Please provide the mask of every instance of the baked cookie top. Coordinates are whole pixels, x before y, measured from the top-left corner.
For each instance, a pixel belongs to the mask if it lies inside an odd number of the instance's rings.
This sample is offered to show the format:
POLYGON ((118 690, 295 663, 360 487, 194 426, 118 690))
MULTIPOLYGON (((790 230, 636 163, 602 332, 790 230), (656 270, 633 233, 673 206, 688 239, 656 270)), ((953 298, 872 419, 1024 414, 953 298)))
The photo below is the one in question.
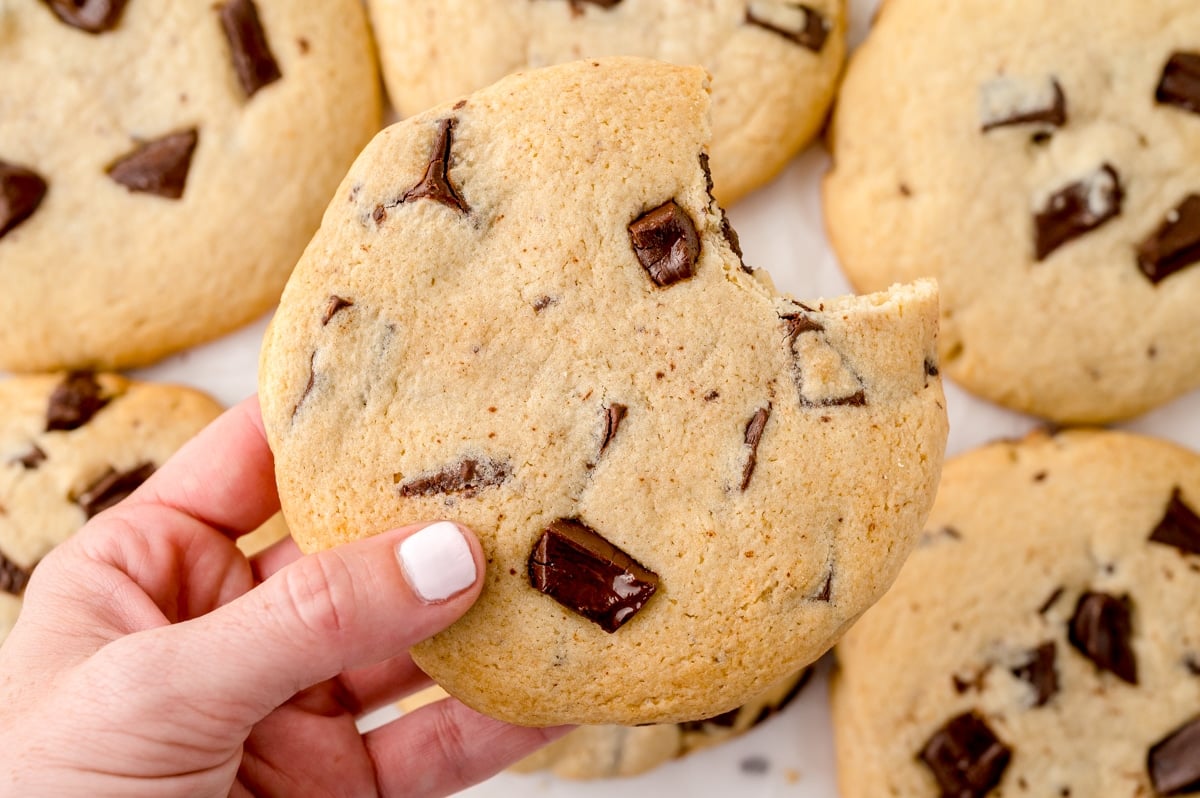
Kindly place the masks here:
POLYGON ((206 2, 11 0, 0 4, 0 286, 0 368, 23 371, 139 365, 236 328, 263 313, 276 301, 285 279, 320 220, 321 211, 359 149, 379 127, 381 108, 365 14, 356 0, 229 0, 206 2))
POLYGON ((969 0, 948 5, 934 0, 889 0, 847 73, 832 128, 835 167, 825 182, 826 217, 833 244, 851 281, 862 291, 925 275, 938 277, 942 294, 941 358, 948 375, 982 397, 1057 421, 1094 423, 1134 416, 1200 385, 1200 327, 1195 322, 1200 300, 1200 7, 1192 0, 1098 3, 1076 0, 1037 5, 969 0))
POLYGON ((1172 795, 1200 790, 1200 561, 1200 456, 1173 444, 1120 432, 1076 431, 993 444, 947 462, 926 535, 888 594, 859 621, 836 648, 841 670, 833 685, 833 714, 841 791, 848 798, 885 795, 1038 796, 1172 795))
POLYGON ((525 724, 675 722, 727 712, 813 660, 886 588, 919 532, 939 473, 947 426, 935 358, 936 288, 928 281, 870 296, 801 303, 780 296, 741 263, 725 216, 711 197, 704 167, 708 103, 704 70, 618 57, 532 71, 384 130, 356 162, 291 280, 263 345, 260 394, 286 518, 301 548, 316 549, 421 519, 453 518, 479 531, 489 564, 483 597, 455 626, 413 650, 416 661, 451 693, 480 711, 525 724))
POLYGON ((481 88, 514 71, 593 57, 622 55, 654 58, 682 65, 700 64, 712 73, 713 139, 710 151, 716 198, 726 206, 776 175, 788 160, 817 134, 826 116, 845 57, 846 0, 807 0, 803 3, 768 0, 602 0, 369 0, 388 92, 401 115, 408 116, 481 88))

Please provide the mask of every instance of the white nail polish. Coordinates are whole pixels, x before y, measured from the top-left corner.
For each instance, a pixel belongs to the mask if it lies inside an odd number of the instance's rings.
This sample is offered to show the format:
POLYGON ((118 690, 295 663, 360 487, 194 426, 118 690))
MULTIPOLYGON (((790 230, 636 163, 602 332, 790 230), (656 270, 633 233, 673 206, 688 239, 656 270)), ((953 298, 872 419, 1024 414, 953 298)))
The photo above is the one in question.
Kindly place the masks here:
POLYGON ((398 555, 405 578, 418 596, 426 602, 438 602, 446 600, 468 588, 477 580, 476 566, 470 547, 457 526, 449 522, 439 522, 424 528, 404 540, 398 547, 398 555))

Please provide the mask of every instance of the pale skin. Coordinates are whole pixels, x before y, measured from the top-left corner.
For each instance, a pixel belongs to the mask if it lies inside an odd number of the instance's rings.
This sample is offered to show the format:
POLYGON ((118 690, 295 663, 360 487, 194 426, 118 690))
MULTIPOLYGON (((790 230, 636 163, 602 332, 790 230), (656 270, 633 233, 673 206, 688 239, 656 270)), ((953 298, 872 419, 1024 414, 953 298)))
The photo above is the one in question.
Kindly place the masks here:
POLYGON ((357 731, 356 717, 429 684, 406 650, 457 620, 478 597, 485 565, 476 537, 463 531, 476 564, 476 581, 443 601, 426 601, 409 585, 397 556, 397 545, 425 525, 405 527, 305 557, 289 539, 248 560, 233 542, 278 511, 272 464, 256 400, 248 400, 225 414, 163 466, 125 502, 97 517, 40 563, 27 589, 22 616, 0 652, 0 794, 51 796, 443 796, 482 780, 566 731, 517 727, 484 717, 451 699, 425 707, 364 735, 357 731))

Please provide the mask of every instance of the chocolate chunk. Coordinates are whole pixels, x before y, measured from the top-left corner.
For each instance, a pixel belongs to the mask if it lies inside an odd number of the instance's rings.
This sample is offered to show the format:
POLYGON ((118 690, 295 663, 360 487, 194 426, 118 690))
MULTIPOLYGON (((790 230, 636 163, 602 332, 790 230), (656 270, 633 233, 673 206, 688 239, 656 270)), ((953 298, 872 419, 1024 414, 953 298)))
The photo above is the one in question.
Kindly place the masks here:
POLYGON ((787 337, 791 341, 801 334, 809 332, 823 332, 825 328, 822 324, 802 313, 796 313, 786 314, 780 317, 784 323, 787 337))
POLYGON ((247 97, 252 97, 261 89, 281 78, 282 74, 271 50, 255 4, 252 0, 231 0, 218 7, 220 22, 230 46, 233 64, 240 83, 247 97))
POLYGON ((0 590, 18 596, 22 594, 30 578, 30 572, 8 559, 4 554, 0 552, 0 590))
POLYGON ((931 736, 918 757, 928 766, 941 788, 943 798, 983 798, 1000 782, 1012 756, 1012 750, 998 739, 982 718, 972 711, 954 717, 931 736))
POLYGON ((633 248, 638 259, 656 285, 665 287, 694 276, 701 245, 695 226, 690 217, 673 199, 640 216, 628 226, 633 248))
POLYGON ((611 9, 619 4, 622 0, 569 0, 570 7, 575 14, 578 15, 583 13, 585 3, 597 6, 604 9, 611 9))
POLYGON ((293 408, 292 417, 293 422, 314 388, 316 379, 315 363, 316 357, 316 350, 310 355, 309 376, 306 385, 302 393, 293 408))
MULTIPOLYGON (((790 348, 793 364, 793 374, 802 407, 866 406, 867 400, 861 379, 821 333, 825 330, 824 325, 800 311, 780 315, 785 327, 786 339, 790 348), (805 370, 814 370, 826 377, 818 386, 824 392, 816 393, 806 385, 805 370), (809 338, 808 333, 817 333, 816 338, 809 338)), ((802 310, 812 311, 801 305, 802 310)))
POLYGON ((42 0, 62 22, 91 34, 97 34, 116 28, 128 0, 42 0))
POLYGON ((102 396, 102 387, 91 372, 71 372, 64 379, 53 391, 48 401, 46 431, 69 431, 77 429, 86 424, 105 406, 109 403, 110 398, 102 396))
POLYGON ((608 633, 613 633, 632 618, 654 594, 659 584, 658 576, 643 566, 592 529, 575 519, 561 519, 549 525, 533 548, 528 561, 528 576, 533 587, 546 594, 565 607, 596 623, 608 633))
POLYGON ((827 574, 820 590, 810 598, 815 601, 828 602, 831 600, 833 573, 832 568, 827 574))
POLYGON ((1065 592, 1064 588, 1060 586, 1054 589, 1038 608, 1038 614, 1044 615, 1055 605, 1065 592))
POLYGON ((1163 516, 1149 537, 1150 541, 1175 547, 1186 554, 1200 554, 1200 516, 1183 501, 1181 488, 1175 487, 1168 502, 1163 516))
POLYGON ((85 513, 86 518, 90 519, 105 510, 115 505, 126 498, 152 475, 156 467, 150 463, 143 463, 128 471, 119 472, 111 468, 99 479, 78 496, 75 501, 85 513))
POLYGON ((1065 93, 1055 77, 1032 79, 1013 76, 1001 76, 985 82, 980 89, 979 111, 982 131, 986 132, 1000 127, 1030 124, 1039 124, 1060 127, 1067 122, 1065 93))
POLYGON ((925 359, 924 364, 925 374, 930 377, 937 377, 940 373, 939 369, 935 361, 931 359, 925 359))
POLYGON ((788 24, 780 24, 756 13, 754 9, 754 2, 747 5, 745 22, 776 34, 797 45, 817 53, 821 53, 832 27, 831 22, 816 10, 802 3, 785 3, 785 8, 798 14, 797 18, 788 24))
POLYGON ((1043 707, 1059 690, 1058 675, 1055 665, 1056 657, 1056 644, 1052 641, 1047 641, 1031 651, 1027 660, 1024 664, 1011 669, 1013 676, 1029 683, 1034 688, 1036 697, 1033 707, 1043 707))
POLYGON ((1161 79, 1156 89, 1155 98, 1158 103, 1177 107, 1190 112, 1200 114, 1200 53, 1190 52, 1173 52, 1164 68, 1161 79))
POLYGON ((1105 163, 1098 169, 1077 182, 1069 184, 1049 197, 1044 207, 1035 213, 1035 257, 1041 262, 1060 247, 1078 237, 1097 228, 1120 214, 1123 196, 1119 175, 1111 165, 1105 163))
POLYGON ((48 186, 44 179, 29 169, 0 160, 0 238, 30 217, 37 209, 45 196, 48 186))
POLYGON ((1072 645, 1100 669, 1109 671, 1128 683, 1136 685, 1138 681, 1135 655, 1131 646, 1132 624, 1131 604, 1128 597, 1117 598, 1107 594, 1090 592, 1081 595, 1069 625, 1068 637, 1072 645))
POLYGON ((12 462, 18 463, 26 470, 36 470, 48 457, 41 448, 34 444, 28 452, 21 456, 13 459, 12 462))
POLYGON ((769 402, 767 407, 758 409, 747 424, 744 434, 744 443, 750 449, 743 470, 741 489, 743 493, 748 487, 756 465, 758 447, 766 425, 771 413, 772 406, 769 402))
POLYGON ((322 318, 322 326, 326 326, 338 312, 346 308, 354 306, 354 302, 335 295, 330 295, 328 303, 325 312, 322 318))
POLYGON ((603 453, 616 435, 620 425, 627 413, 627 406, 617 403, 613 403, 605 409, 605 429, 599 453, 603 453))
POLYGON ((107 172, 112 179, 132 192, 147 193, 170 199, 179 199, 183 195, 194 151, 198 142, 198 130, 192 129, 168 135, 143 144, 108 167, 107 172))
POLYGON ((470 497, 483 489, 500 485, 511 475, 511 467, 508 462, 494 460, 490 458, 467 458, 458 463, 450 465, 438 471, 423 474, 399 484, 399 492, 402 497, 406 497, 460 493, 470 497))
POLYGON ((403 195, 400 202, 408 202, 418 199, 428 199, 455 209, 465 214, 471 212, 469 207, 449 180, 450 157, 456 119, 446 117, 439 122, 438 134, 425 172, 420 182, 403 195))
POLYGON ((1147 768, 1153 787, 1158 795, 1169 796, 1200 791, 1200 716, 1197 716, 1173 731, 1149 749, 1147 756, 1147 768))
POLYGON ((1159 227, 1137 246, 1137 258, 1140 269, 1152 283, 1156 284, 1182 269, 1200 262, 1200 194, 1190 194, 1177 206, 1167 213, 1165 220, 1159 227))

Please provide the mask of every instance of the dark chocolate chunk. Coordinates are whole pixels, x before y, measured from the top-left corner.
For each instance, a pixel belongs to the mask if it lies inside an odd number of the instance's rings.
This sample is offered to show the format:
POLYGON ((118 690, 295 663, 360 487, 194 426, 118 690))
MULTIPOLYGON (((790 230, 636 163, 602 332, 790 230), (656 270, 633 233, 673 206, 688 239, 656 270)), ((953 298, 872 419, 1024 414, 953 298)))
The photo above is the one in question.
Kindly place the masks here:
POLYGON ((793 340, 799 335, 808 332, 821 332, 825 329, 822 324, 802 313, 797 312, 781 316, 781 319, 784 323, 787 336, 789 340, 793 340))
POLYGON ((87 424, 111 399, 102 395, 102 388, 94 374, 87 372, 71 372, 64 379, 53 391, 48 401, 46 431, 70 431, 87 424))
POLYGON ((26 168, 0 160, 0 238, 26 220, 37 210, 47 191, 47 182, 36 173, 26 168))
POLYGON ((1183 501, 1181 488, 1174 487, 1163 516, 1149 537, 1150 541, 1175 547, 1187 554, 1200 554, 1200 516, 1183 501))
POLYGON ((758 447, 772 410, 772 405, 768 403, 767 407, 758 409, 747 424, 744 434, 744 443, 750 449, 743 470, 742 479, 740 488, 744 492, 748 487, 756 465, 758 447))
POLYGON ((926 359, 924 362, 924 367, 926 375, 930 377, 937 377, 940 373, 939 369, 935 361, 931 359, 926 359))
POLYGON ((658 576, 643 566, 592 529, 575 519, 560 519, 549 526, 535 545, 528 560, 528 576, 533 587, 546 594, 565 607, 596 623, 608 633, 613 633, 634 616, 654 594, 659 584, 658 576))
POLYGON ((642 215, 628 225, 633 249, 638 259, 656 285, 665 287, 694 276, 701 245, 695 226, 690 217, 673 199, 642 215))
POLYGON ((1190 112, 1200 114, 1200 53, 1192 52, 1173 52, 1164 68, 1161 79, 1156 89, 1155 98, 1158 103, 1177 107, 1190 112))
POLYGON ((556 302, 555 299, 547 295, 542 295, 535 299, 532 305, 535 313, 540 313, 548 307, 556 302))
POLYGON ((510 463, 489 458, 467 458, 458 463, 450 465, 438 471, 423 474, 399 484, 399 494, 404 497, 461 493, 471 497, 483 489, 500 485, 511 475, 510 463))
POLYGON ((143 463, 128 471, 119 472, 111 468, 99 479, 78 496, 75 501, 85 513, 86 518, 90 519, 105 510, 115 505, 126 498, 152 475, 156 467, 150 463, 143 463))
POLYGON ((1037 612, 1041 615, 1045 615, 1057 602, 1065 592, 1064 588, 1060 586, 1054 589, 1039 607, 1037 612))
POLYGON ((330 295, 328 303, 325 312, 322 318, 322 326, 327 325, 338 312, 346 308, 354 306, 354 302, 335 295, 330 295))
POLYGON ((929 767, 942 790, 943 798, 983 798, 999 784, 1011 760, 1012 750, 999 740, 983 719, 974 712, 967 712, 953 718, 931 736, 918 757, 929 767))
POLYGON ((1088 592, 1081 596, 1069 625, 1068 637, 1072 645, 1100 669, 1110 671, 1123 680, 1135 686, 1138 682, 1136 660, 1131 644, 1132 632, 1131 604, 1128 597, 1117 598, 1103 593, 1088 592))
POLYGON ((146 142, 108 167, 107 172, 112 179, 132 192, 147 193, 170 199, 180 199, 184 192, 193 154, 198 142, 198 130, 191 129, 146 142))
POLYGON ((622 0, 569 0, 570 9, 577 15, 583 13, 585 3, 597 6, 606 9, 612 8, 619 4, 622 0))
POLYGON ((255 4, 252 0, 230 0, 218 7, 221 24, 230 46, 233 64, 240 83, 247 97, 253 97, 258 91, 281 78, 282 74, 270 47, 255 4))
POLYGON ((745 22, 776 34, 797 45, 818 53, 823 49, 832 28, 831 22, 816 10, 802 3, 786 3, 785 6, 799 12, 802 18, 798 27, 792 28, 782 26, 756 14, 752 3, 747 6, 745 22))
POLYGON ((832 568, 827 574, 822 586, 819 591, 810 598, 815 601, 828 602, 831 600, 833 573, 832 568))
POLYGON ((1077 182, 1069 184, 1049 197, 1044 207, 1035 213, 1035 256, 1038 261, 1042 261, 1060 247, 1078 237, 1097 228, 1120 214, 1123 197, 1123 191, 1118 173, 1111 165, 1105 163, 1098 169, 1077 182))
POLYGON ((1156 793, 1163 796, 1176 795, 1200 791, 1200 716, 1197 716, 1173 731, 1149 749, 1147 756, 1147 770, 1156 793))
POLYGON ((464 213, 470 213, 470 208, 462 198, 449 179, 450 159, 454 128, 457 120, 446 117, 439 122, 438 133, 426 170, 420 182, 402 196, 400 202, 408 202, 418 199, 427 199, 440 203, 464 213))
POLYGON ((0 552, 0 590, 18 596, 22 594, 30 577, 30 572, 8 559, 4 554, 0 552))
POLYGON ((315 366, 316 352, 315 349, 310 356, 309 375, 305 388, 293 408, 292 415, 293 422, 315 386, 316 376, 315 366))
POLYGON ((1188 653, 1184 659, 1184 666, 1192 676, 1200 676, 1200 655, 1193 653, 1188 653))
POLYGON ((62 22, 91 34, 97 34, 113 29, 118 23, 128 0, 42 0, 62 22))
POLYGON ((35 470, 47 459, 47 455, 41 448, 34 444, 28 452, 21 456, 14 459, 12 462, 18 463, 26 470, 35 470))
MULTIPOLYGON (((800 304, 799 310, 779 316, 785 325, 786 338, 792 354, 794 378, 800 397, 800 403, 802 407, 865 406, 867 401, 861 378, 852 370, 839 353, 835 352, 842 361, 844 381, 857 383, 859 388, 840 395, 813 396, 806 394, 804 375, 804 366, 805 358, 798 349, 800 337, 807 333, 823 333, 825 329, 823 325, 803 312, 812 310, 800 304)), ((822 336, 825 346, 830 346, 827 340, 822 336)))
POLYGON ((603 453, 616 435, 620 425, 627 413, 627 406, 617 403, 613 403, 605 409, 605 428, 599 454, 603 453))
POLYGON ((985 132, 1001 127, 1031 124, 1039 124, 1060 127, 1066 124, 1067 118, 1065 94, 1057 79, 1050 77, 1033 80, 1011 76, 1002 76, 985 82, 980 88, 980 109, 981 129, 985 132))
POLYGON ((1159 227, 1137 246, 1137 257, 1139 268, 1152 283, 1156 284, 1179 271, 1200 262, 1200 194, 1190 194, 1177 206, 1167 213, 1165 220, 1159 227))
POLYGON ((1011 669, 1012 674, 1017 678, 1027 682, 1034 687, 1036 697, 1033 707, 1043 707, 1059 690, 1058 676, 1055 664, 1056 658, 1056 644, 1051 640, 1040 645, 1030 653, 1026 662, 1011 669))

